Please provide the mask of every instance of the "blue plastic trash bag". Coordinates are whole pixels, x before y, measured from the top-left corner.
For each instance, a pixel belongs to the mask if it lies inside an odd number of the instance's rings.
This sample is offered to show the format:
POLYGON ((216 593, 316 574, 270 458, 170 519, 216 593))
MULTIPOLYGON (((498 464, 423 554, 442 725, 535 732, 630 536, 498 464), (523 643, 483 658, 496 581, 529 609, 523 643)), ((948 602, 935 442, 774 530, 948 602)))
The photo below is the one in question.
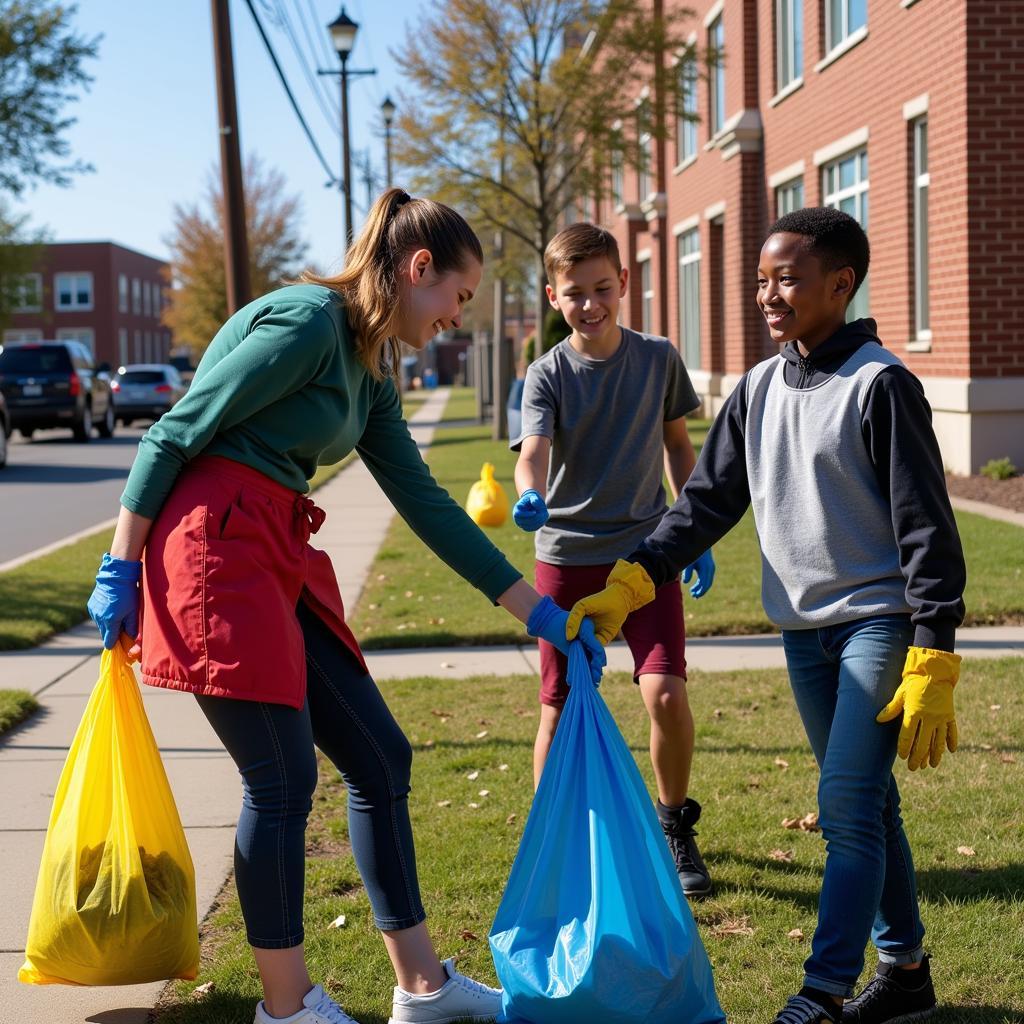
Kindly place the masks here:
POLYGON ((489 939, 498 978, 504 990, 503 1020, 536 1024, 702 1024, 726 1021, 715 994, 712 971, 683 892, 650 797, 628 747, 591 679, 580 642, 573 642, 569 662, 569 694, 489 939))

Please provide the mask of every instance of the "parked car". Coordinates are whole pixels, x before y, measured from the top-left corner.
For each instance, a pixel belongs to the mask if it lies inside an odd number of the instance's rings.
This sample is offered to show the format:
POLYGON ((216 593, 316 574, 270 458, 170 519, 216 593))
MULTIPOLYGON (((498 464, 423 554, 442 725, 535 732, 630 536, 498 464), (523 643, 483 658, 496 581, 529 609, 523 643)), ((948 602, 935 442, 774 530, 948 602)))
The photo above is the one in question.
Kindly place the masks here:
POLYGON ((0 470, 6 465, 8 450, 8 440, 12 430, 10 420, 9 412, 2 391, 0 391, 0 470))
POLYGON ((123 424, 129 425, 136 419, 157 419, 176 404, 185 393, 187 389, 177 369, 171 364, 133 364, 120 367, 112 382, 116 418, 123 424))
POLYGON ((12 426, 28 439, 36 429, 70 427, 77 442, 89 442, 94 426, 101 437, 111 437, 115 428, 115 415, 109 374, 95 367, 89 348, 77 341, 42 341, 7 344, 0 349, 0 389, 6 399, 12 426))

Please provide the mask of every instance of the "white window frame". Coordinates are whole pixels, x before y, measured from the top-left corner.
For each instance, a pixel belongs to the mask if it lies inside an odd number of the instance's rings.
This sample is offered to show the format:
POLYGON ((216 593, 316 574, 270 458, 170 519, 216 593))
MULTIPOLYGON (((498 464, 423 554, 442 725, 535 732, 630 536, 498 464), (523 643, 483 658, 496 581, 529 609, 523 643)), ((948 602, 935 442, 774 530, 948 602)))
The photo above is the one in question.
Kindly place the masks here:
POLYGON ((87 348, 92 356, 95 357, 95 333, 93 328, 89 327, 61 327, 56 330, 55 337, 57 341, 77 341, 87 348))
POLYGON ((698 152, 697 119, 699 115, 698 94, 697 90, 699 77, 695 51, 689 46, 679 63, 677 85, 681 116, 677 118, 676 148, 677 164, 681 165, 696 157, 698 152), (681 115, 693 115, 688 117, 681 115))
MULTIPOLYGON (((718 59, 710 72, 708 93, 709 111, 709 134, 712 138, 722 130, 727 118, 725 96, 726 98, 726 84, 724 60, 718 59)), ((716 52, 720 57, 724 52, 725 40, 723 15, 720 11, 717 16, 711 20, 707 27, 708 49, 716 52)))
POLYGON ((12 312, 19 313, 42 312, 43 295, 42 273, 27 273, 16 276, 12 282, 12 312), (32 285, 31 296, 35 301, 27 301, 30 297, 26 286, 30 281, 32 285))
POLYGON ((680 351, 687 370, 701 369, 701 290, 700 283, 702 252, 699 226, 694 226, 676 235, 679 336, 680 351), (688 309, 686 282, 692 275, 696 285, 696 309, 688 309), (697 359, 691 358, 694 351, 697 359))
POLYGON ((637 202, 644 203, 655 190, 654 176, 655 166, 655 155, 653 151, 653 135, 650 129, 651 112, 648 99, 644 99, 637 107, 637 202))
POLYGON ((850 17, 852 0, 824 0, 825 16, 825 27, 826 55, 830 54, 844 46, 855 34, 867 28, 868 2, 864 0, 864 20, 862 24, 851 27, 850 17), (833 23, 833 14, 832 7, 835 2, 840 3, 840 24, 837 28, 833 23))
POLYGON ((3 344, 26 343, 31 343, 43 341, 43 331, 39 328, 11 328, 3 331, 3 344))
POLYGON ((780 217, 790 212, 804 208, 806 195, 803 175, 798 175, 777 185, 775 191, 776 217, 780 217), (800 193, 800 201, 798 206, 785 201, 794 195, 798 188, 800 193))
POLYGON ((794 88, 797 83, 802 81, 803 69, 803 21, 802 16, 803 0, 776 0, 775 7, 776 51, 776 89, 778 93, 794 88))
POLYGON ((54 308, 58 311, 92 311, 94 304, 94 286, 92 273, 87 271, 76 271, 72 272, 62 272, 54 274, 54 308), (70 290, 71 302, 64 304, 61 300, 62 283, 60 282, 65 279, 70 279, 72 283, 70 290), (84 303, 78 301, 79 285, 81 281, 87 281, 88 300, 84 303))
POLYGON ((924 114, 910 122, 913 151, 913 196, 912 217, 913 223, 914 319, 915 337, 918 342, 930 343, 932 336, 930 326, 928 222, 930 179, 928 159, 928 115, 924 114))
POLYGON ((652 262, 649 255, 645 258, 638 260, 639 273, 641 288, 641 329, 644 334, 652 334, 655 293, 652 262))
MULTIPOLYGON (((867 145, 843 153, 821 165, 821 183, 822 205, 839 209, 842 201, 853 198, 856 211, 852 215, 867 231, 869 214, 868 196, 870 185, 870 172, 867 162, 868 154, 867 145), (852 186, 838 187, 838 178, 840 165, 851 158, 855 159, 857 179, 852 186), (837 187, 832 187, 830 176, 834 173, 837 187)), ((848 308, 848 320, 869 315, 869 274, 860 285, 857 294, 848 308)))
POLYGON ((127 274, 118 274, 118 311, 126 314, 129 310, 129 287, 127 274))

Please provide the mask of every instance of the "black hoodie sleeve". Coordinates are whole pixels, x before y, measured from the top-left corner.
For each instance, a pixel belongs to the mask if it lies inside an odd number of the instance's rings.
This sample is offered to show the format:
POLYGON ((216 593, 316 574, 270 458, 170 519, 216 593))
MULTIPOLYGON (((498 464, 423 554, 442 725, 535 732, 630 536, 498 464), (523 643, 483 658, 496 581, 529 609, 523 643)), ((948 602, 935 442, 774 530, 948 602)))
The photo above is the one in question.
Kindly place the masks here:
POLYGON ((657 587, 675 578, 681 571, 726 534, 743 516, 750 503, 750 497, 745 456, 744 432, 747 405, 746 398, 747 375, 744 375, 712 424, 695 467, 675 503, 665 514, 656 529, 628 557, 628 561, 641 563, 657 587))
POLYGON ((962 597, 966 581, 966 569, 961 543, 947 492, 940 453, 931 422, 931 411, 919 380, 903 367, 894 366, 880 372, 870 386, 862 413, 863 434, 882 494, 890 501, 893 530, 899 548, 901 568, 906 580, 906 595, 915 628, 914 645, 953 652, 956 628, 963 622, 965 607, 962 597))

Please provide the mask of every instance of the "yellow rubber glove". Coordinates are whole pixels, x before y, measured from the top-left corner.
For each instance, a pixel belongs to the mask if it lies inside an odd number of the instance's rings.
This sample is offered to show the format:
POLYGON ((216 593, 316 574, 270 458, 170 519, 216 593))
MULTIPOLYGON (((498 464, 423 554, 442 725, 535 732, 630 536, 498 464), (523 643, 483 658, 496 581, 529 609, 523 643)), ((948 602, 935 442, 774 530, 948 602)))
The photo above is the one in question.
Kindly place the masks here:
POLYGON ((597 638, 605 647, 617 636, 622 624, 631 612, 645 605, 654 599, 655 587, 647 572, 641 565, 619 559, 608 576, 606 589, 575 602, 565 626, 568 640, 576 638, 582 620, 585 616, 593 622, 597 638))
POLYGON ((893 698, 875 719, 880 723, 890 722, 902 714, 902 725, 898 746, 899 757, 906 759, 910 770, 928 766, 938 768, 945 747, 952 753, 957 749, 958 737, 953 698, 953 690, 959 678, 961 656, 949 652, 912 646, 908 650, 901 682, 893 698))

